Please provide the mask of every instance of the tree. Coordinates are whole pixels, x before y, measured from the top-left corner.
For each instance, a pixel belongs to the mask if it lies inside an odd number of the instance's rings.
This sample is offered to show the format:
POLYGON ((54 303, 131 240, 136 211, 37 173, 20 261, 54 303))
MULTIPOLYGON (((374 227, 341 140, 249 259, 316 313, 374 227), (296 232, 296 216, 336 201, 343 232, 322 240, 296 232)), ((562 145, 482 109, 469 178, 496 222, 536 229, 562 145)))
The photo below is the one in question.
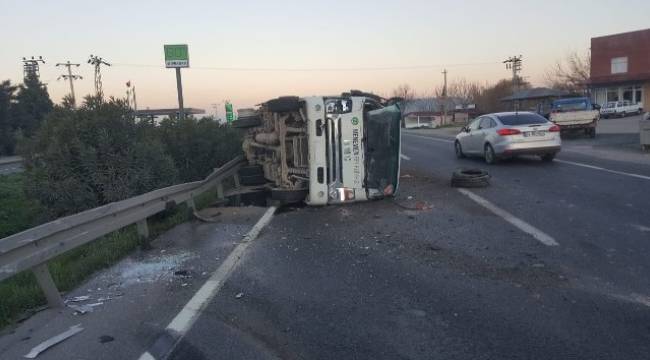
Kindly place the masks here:
POLYGON ((459 99, 462 105, 474 104, 485 88, 476 82, 471 82, 463 78, 459 79, 451 82, 448 86, 448 96, 459 99))
POLYGON ((178 173, 171 158, 151 125, 137 123, 124 100, 111 99, 104 101, 95 97, 87 97, 83 105, 77 110, 57 105, 31 139, 27 137, 21 147, 26 167, 26 190, 30 197, 37 199, 48 208, 50 217, 59 217, 130 197, 176 183, 178 173))
POLYGON ((31 137, 36 131, 48 113, 52 111, 53 105, 48 93, 46 86, 42 84, 36 76, 31 75, 25 78, 24 84, 19 86, 15 104, 12 109, 13 127, 21 130, 24 136, 31 137))
POLYGON ((415 92, 411 87, 410 85, 406 84, 402 84, 392 91, 392 97, 402 99, 403 102, 407 102, 411 101, 416 97, 416 93, 415 92))
POLYGON ((17 87, 11 85, 10 81, 7 80, 0 83, 0 156, 13 155, 14 151, 15 143, 13 122, 11 110, 12 104, 15 97, 14 93, 17 87))
MULTIPOLYGON (((511 79, 503 79, 492 85, 488 85, 483 88, 476 99, 476 105, 480 112, 485 113, 490 113, 510 110, 508 104, 502 101, 502 99, 513 94, 513 84, 511 79)), ((519 89, 526 89, 530 88, 530 83, 523 81, 519 78, 519 89)))
POLYGON ((546 72, 546 81, 548 86, 555 89, 566 90, 573 93, 584 93, 587 89, 587 84, 590 77, 591 60, 589 51, 582 55, 577 52, 571 52, 563 59, 556 62, 555 65, 546 72))

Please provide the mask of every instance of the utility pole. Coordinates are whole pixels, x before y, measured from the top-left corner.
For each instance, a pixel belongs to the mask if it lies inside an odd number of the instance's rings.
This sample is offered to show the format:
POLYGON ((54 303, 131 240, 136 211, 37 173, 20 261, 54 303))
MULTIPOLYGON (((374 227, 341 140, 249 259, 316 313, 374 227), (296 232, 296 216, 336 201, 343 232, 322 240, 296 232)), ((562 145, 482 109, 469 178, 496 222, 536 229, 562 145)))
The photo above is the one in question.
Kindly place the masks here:
POLYGON ((71 70, 72 66, 80 67, 80 64, 72 64, 69 60, 65 63, 57 63, 55 67, 63 66, 67 67, 68 74, 63 74, 59 76, 58 80, 62 79, 69 80, 72 104, 73 108, 76 108, 76 100, 73 82, 74 80, 83 79, 83 77, 79 75, 73 75, 71 70))
POLYGON ((512 76, 513 94, 519 90, 519 82, 520 78, 519 74, 522 69, 522 61, 523 55, 513 56, 502 62, 506 65, 506 69, 512 70, 512 76))
POLYGON ((448 72, 445 68, 442 73, 444 77, 443 94, 442 93, 443 103, 443 118, 441 124, 441 125, 445 125, 447 118, 447 76, 448 72))
POLYGON ((95 56, 91 54, 87 62, 94 66, 94 75, 95 89, 96 95, 100 98, 104 97, 103 96, 101 74, 100 70, 101 65, 111 66, 112 65, 101 58, 102 57, 95 56))
POLYGON ((32 55, 30 59, 24 57, 22 58, 24 74, 25 79, 32 77, 40 78, 39 63, 45 63, 41 55, 36 58, 32 55))
POLYGON ((132 91, 132 95, 133 101, 134 111, 137 111, 137 106, 136 93, 136 89, 134 84, 132 91))

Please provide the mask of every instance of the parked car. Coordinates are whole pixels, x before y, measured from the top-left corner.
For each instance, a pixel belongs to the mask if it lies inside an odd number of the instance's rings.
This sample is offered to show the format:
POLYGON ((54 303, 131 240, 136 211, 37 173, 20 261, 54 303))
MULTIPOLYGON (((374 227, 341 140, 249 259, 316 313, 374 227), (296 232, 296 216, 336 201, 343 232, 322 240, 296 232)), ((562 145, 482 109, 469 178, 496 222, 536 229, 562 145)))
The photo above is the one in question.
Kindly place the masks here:
POLYGON ((596 134, 596 128, 600 115, 597 106, 593 105, 588 97, 583 97, 560 99, 553 101, 549 120, 559 126, 562 131, 577 130, 582 130, 587 135, 594 138, 596 134))
POLYGON ((560 127, 538 114, 530 112, 506 112, 485 115, 481 116, 462 129, 456 137, 455 146, 456 157, 462 158, 468 155, 482 156, 488 164, 492 164, 503 158, 513 157, 519 155, 539 155, 543 161, 552 161, 561 148, 560 127))
POLYGON ((600 115, 602 118, 619 117, 625 117, 629 115, 640 115, 643 111, 642 104, 633 104, 627 100, 622 101, 609 102, 604 105, 600 111, 600 115))

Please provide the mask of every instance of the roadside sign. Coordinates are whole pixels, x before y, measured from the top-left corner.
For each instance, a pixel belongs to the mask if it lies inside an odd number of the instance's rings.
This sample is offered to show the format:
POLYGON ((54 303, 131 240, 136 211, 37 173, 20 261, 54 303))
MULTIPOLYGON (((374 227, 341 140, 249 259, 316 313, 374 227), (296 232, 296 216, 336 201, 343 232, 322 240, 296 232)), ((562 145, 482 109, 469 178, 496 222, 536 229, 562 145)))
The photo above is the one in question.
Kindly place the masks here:
POLYGON ((176 45, 164 45, 165 60, 165 64, 167 68, 189 68, 189 61, 188 44, 178 44, 176 45))
POLYGON ((234 120, 234 116, 232 104, 230 102, 226 102, 225 104, 226 118, 227 122, 230 123, 234 120))

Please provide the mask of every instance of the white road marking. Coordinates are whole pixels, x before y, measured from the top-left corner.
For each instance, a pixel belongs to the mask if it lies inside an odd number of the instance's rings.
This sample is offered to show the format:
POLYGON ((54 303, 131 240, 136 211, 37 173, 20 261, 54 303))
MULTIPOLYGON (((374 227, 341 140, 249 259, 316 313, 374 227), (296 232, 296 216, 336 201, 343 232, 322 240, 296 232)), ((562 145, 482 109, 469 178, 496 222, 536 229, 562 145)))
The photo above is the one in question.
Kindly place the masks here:
POLYGON ((453 140, 440 138, 438 137, 434 137, 418 135, 406 133, 404 133, 404 135, 421 138, 427 139, 429 140, 443 142, 448 143, 452 143, 455 141, 453 140))
MULTIPOLYGON (((256 238, 260 232, 271 220, 278 207, 271 206, 264 214, 253 227, 244 237, 241 242, 230 254, 225 260, 169 324, 166 328, 167 331, 174 332, 181 336, 177 339, 177 343, 186 334, 196 321, 209 302, 214 298, 239 263, 248 247, 256 238)), ((154 358, 148 351, 140 356, 139 360, 152 360, 154 358)))
POLYGON ((587 168, 611 173, 621 175, 633 177, 642 179, 646 180, 650 180, 650 176, 641 175, 637 174, 624 172, 613 170, 608 169, 597 166, 581 163, 571 161, 556 159, 554 160, 557 162, 587 168))
POLYGON ((400 154, 400 157, 405 160, 410 161, 411 159, 411 158, 403 154, 400 154))
POLYGON ((488 200, 466 189, 457 189, 460 193, 468 197, 480 205, 491 211, 522 231, 529 234, 542 243, 548 246, 559 246, 558 242, 550 236, 538 229, 488 201, 488 200))

